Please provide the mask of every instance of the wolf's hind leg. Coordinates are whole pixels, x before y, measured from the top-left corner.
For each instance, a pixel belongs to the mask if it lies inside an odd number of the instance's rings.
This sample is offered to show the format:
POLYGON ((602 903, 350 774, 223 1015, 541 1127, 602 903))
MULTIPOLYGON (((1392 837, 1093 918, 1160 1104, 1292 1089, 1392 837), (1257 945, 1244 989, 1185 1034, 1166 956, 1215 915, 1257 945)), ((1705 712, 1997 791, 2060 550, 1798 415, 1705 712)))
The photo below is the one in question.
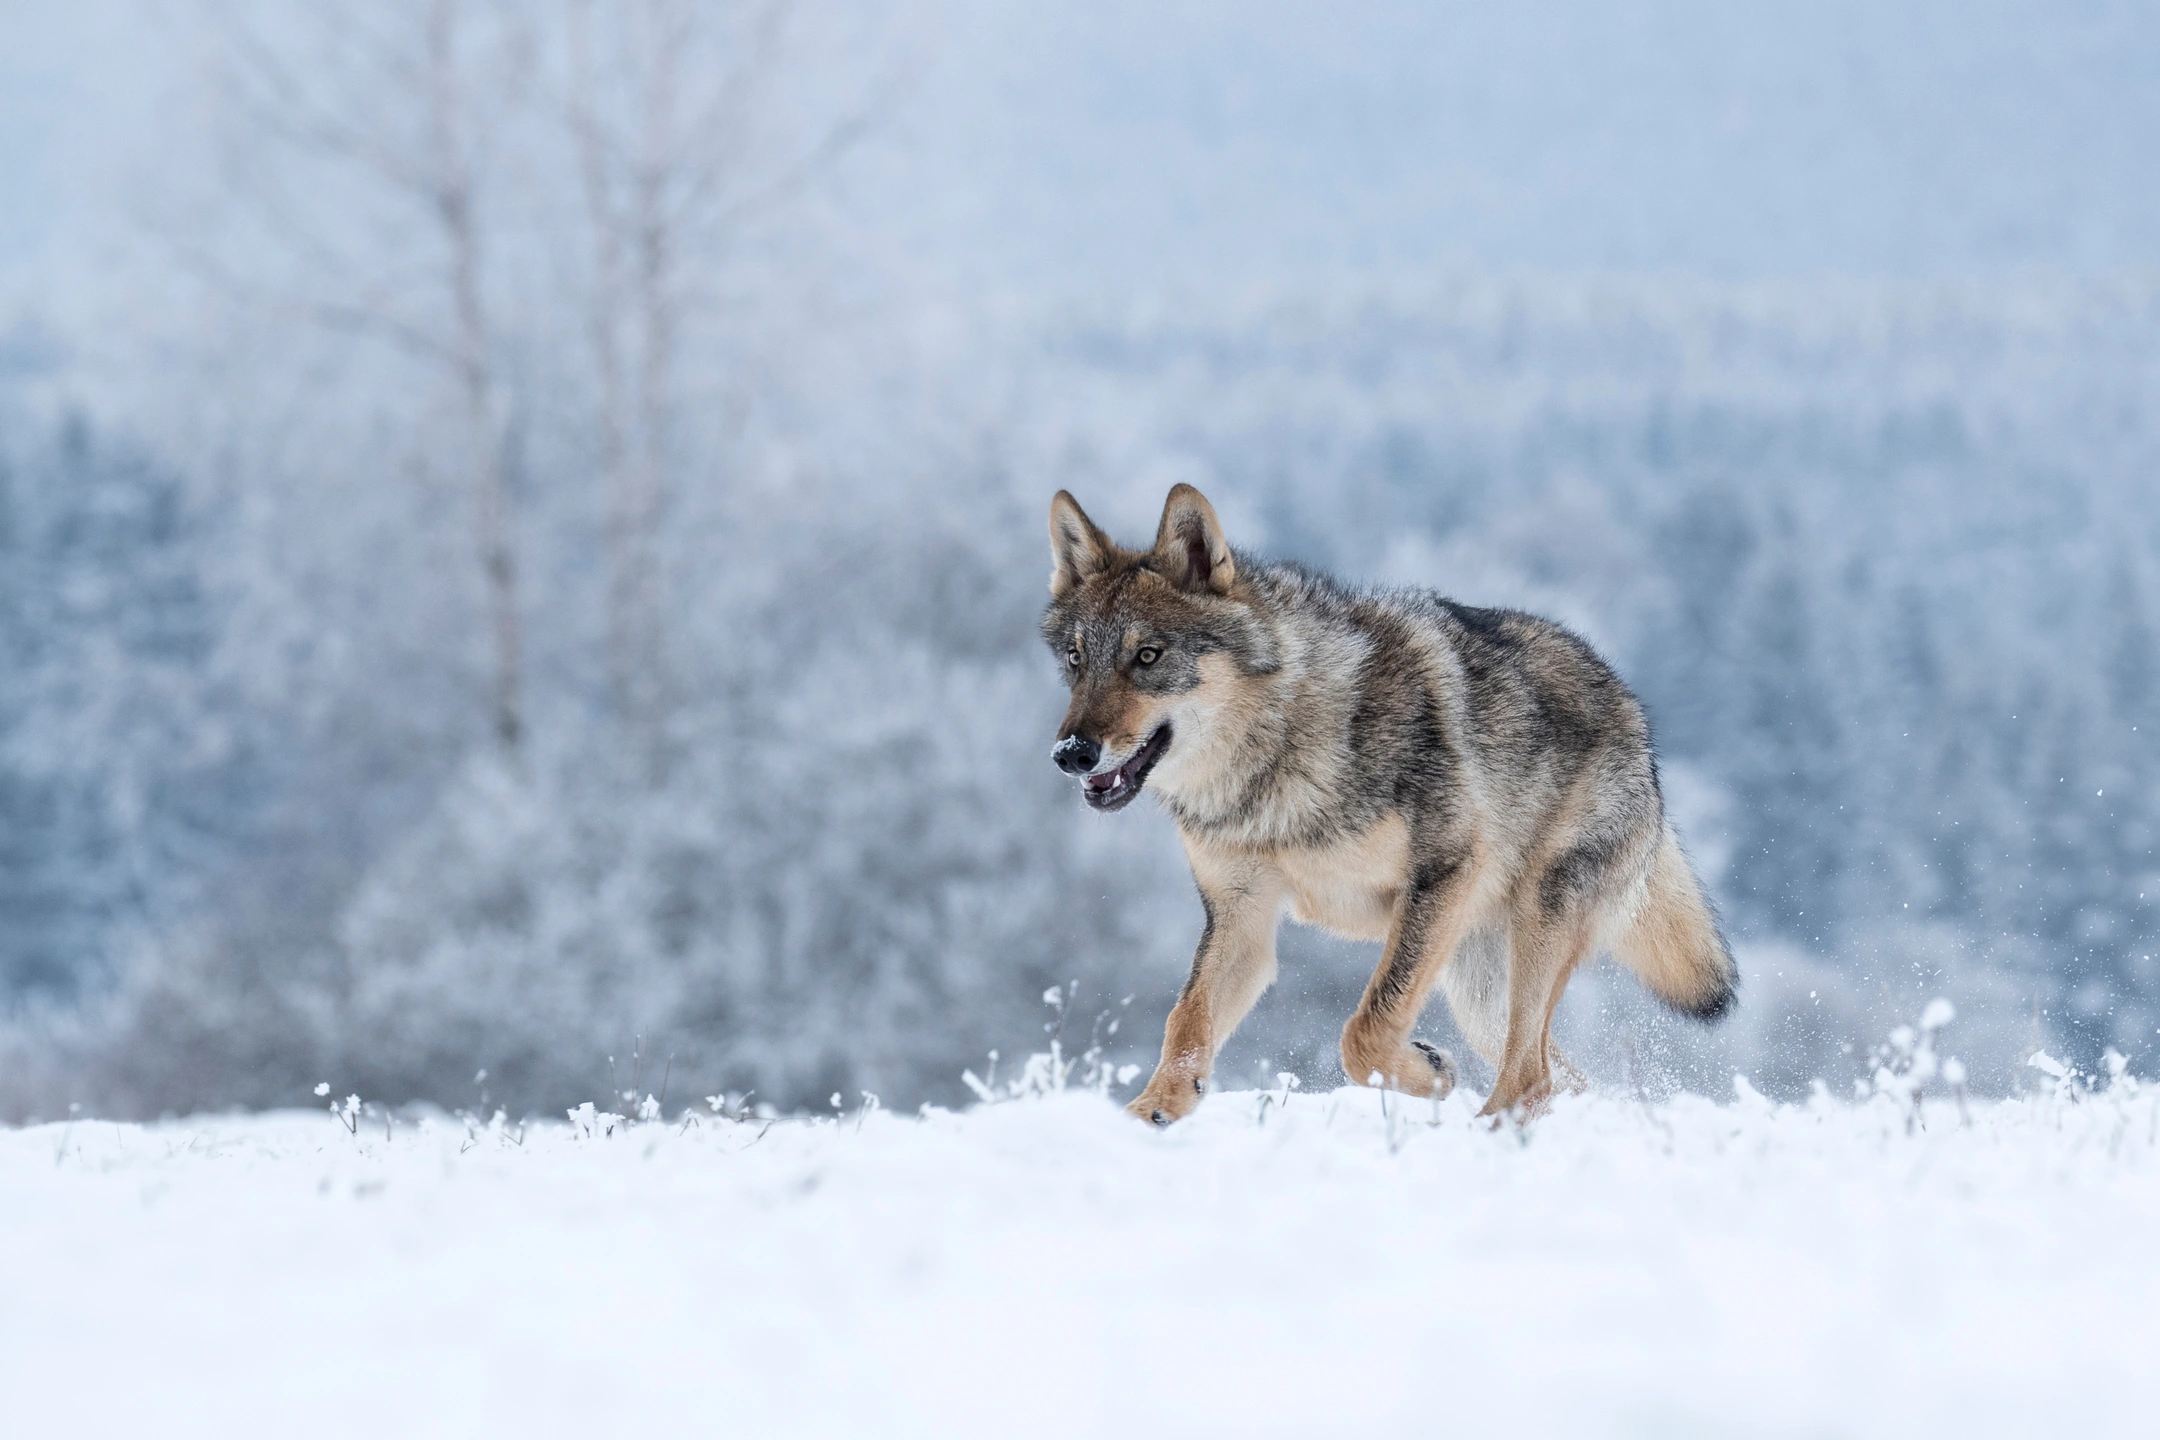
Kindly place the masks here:
POLYGON ((1466 850, 1448 858, 1415 865, 1394 920, 1382 959, 1342 1035, 1341 1048, 1345 1073, 1353 1083, 1375 1083, 1416 1096, 1449 1094, 1456 1080, 1452 1059, 1428 1046, 1410 1044, 1409 1036, 1437 978, 1469 930, 1480 867, 1475 856, 1466 850))
POLYGON ((1553 1072, 1557 1064, 1567 1088, 1581 1088, 1582 1074, 1553 1047, 1550 1034, 1552 1017, 1568 980, 1590 949, 1591 935, 1586 918, 1578 914, 1518 916, 1514 928, 1508 981, 1509 1001, 1507 1033, 1495 1085, 1480 1115, 1493 1116, 1519 1108, 1530 1115, 1542 1110, 1553 1092, 1553 1072))
POLYGON ((1503 1054, 1508 1012, 1509 933, 1505 925, 1484 925, 1463 939, 1453 957, 1441 968, 1437 985, 1449 1004, 1457 1026, 1469 1046, 1486 1063, 1497 1069, 1503 1054))

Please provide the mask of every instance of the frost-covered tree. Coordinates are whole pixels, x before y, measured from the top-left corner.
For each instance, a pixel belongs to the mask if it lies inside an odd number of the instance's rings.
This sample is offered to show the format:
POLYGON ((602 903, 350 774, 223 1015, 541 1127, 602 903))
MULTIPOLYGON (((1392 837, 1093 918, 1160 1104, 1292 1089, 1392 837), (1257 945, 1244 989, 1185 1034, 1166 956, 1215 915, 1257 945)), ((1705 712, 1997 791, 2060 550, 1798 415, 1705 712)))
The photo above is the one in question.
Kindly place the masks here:
MULTIPOLYGON (((1120 536, 1145 536, 1171 482, 1206 487, 1240 546, 1557 616, 1604 648, 1649 703, 1678 816, 1743 952, 1743 1008, 1717 1038, 1671 1031, 1613 983, 1593 994, 1634 1049, 1589 1055, 1604 1073, 1730 1063, 1791 1094, 1928 994, 1956 994, 1976 1085, 2002 1085, 2036 1018, 2048 1044, 2137 1051, 2160 1013, 2160 762, 2154 736, 2160 307, 2141 289, 1479 279, 1101 313, 919 288, 878 195, 909 126, 874 126, 905 44, 834 42, 854 7, 417 1, 354 9, 262 0, 214 29, 222 175, 169 230, 207 289, 152 368, 41 372, 38 404, 8 409, 0 532, 0 987, 90 996, 65 1022, 0 1034, 0 1110, 78 1099, 112 1110, 296 1101, 325 1078, 385 1100, 467 1101, 476 1070, 516 1109, 600 1099, 608 1055, 676 1055, 678 1083, 818 1104, 835 1089, 960 1099, 959 1069, 1038 1037, 1042 991, 1072 980, 1140 1058, 1202 920, 1161 816, 1088 817, 1042 757, 1062 696, 1038 639, 1045 497, 1066 485, 1120 536), (78 389, 92 422, 30 421, 78 389)), ((1372 956, 1303 937, 1226 1067, 1332 1074, 1334 1031, 1372 956)))
POLYGON ((66 997, 106 979, 127 945, 184 914, 233 856, 258 798, 246 780, 245 736, 226 703, 218 654, 229 610, 213 553, 228 532, 172 471, 138 448, 101 434, 79 414, 48 425, 0 410, 0 622, 0 998, 66 997))

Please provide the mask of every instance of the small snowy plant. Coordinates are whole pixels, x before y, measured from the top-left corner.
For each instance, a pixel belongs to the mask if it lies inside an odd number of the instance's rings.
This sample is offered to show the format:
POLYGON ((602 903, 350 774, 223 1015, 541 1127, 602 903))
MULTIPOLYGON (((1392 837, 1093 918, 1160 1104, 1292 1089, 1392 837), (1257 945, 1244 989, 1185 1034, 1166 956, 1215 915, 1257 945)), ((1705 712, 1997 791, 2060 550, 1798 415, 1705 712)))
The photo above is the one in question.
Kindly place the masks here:
MULTIPOLYGON (((1041 999, 1053 1011, 1053 1019, 1043 1026, 1051 1035, 1049 1051, 1030 1054, 1018 1075, 1001 1088, 996 1082, 997 1050, 990 1051, 987 1077, 978 1077, 971 1069, 963 1071, 962 1080, 983 1104, 1007 1100, 1043 1097, 1075 1088, 1107 1096, 1111 1085, 1128 1085, 1138 1075, 1140 1067, 1132 1064, 1114 1065, 1106 1057, 1105 1042, 1117 1033, 1120 1023, 1107 1008, 1096 1015, 1087 1049, 1076 1057, 1067 1057, 1062 1046, 1062 1035, 1079 982, 1047 989, 1041 999)), ((1131 995, 1120 1002, 1120 1008, 1131 1003, 1131 995)))
POLYGON ((754 1111, 749 1103, 756 1092, 754 1088, 738 1094, 724 1092, 703 1097, 712 1114, 736 1124, 745 1124, 754 1118, 770 1120, 774 1116, 769 1107, 761 1106, 754 1111))
MULTIPOLYGON (((642 1084, 647 1056, 643 1049, 642 1035, 633 1039, 631 1083, 624 1087, 618 1074, 615 1055, 607 1056, 610 1102, 606 1110, 589 1101, 566 1113, 574 1134, 581 1138, 608 1138, 619 1130, 626 1131, 636 1125, 661 1122, 672 1074, 674 1056, 668 1056, 658 1097, 645 1090, 642 1084)), ((724 1097, 706 1097, 715 1112, 722 1112, 724 1097)))
POLYGON ((1256 1110, 1256 1125, 1265 1126, 1270 1107, 1279 1111, 1287 1108, 1287 1102, 1291 1092, 1299 1087, 1301 1082, 1298 1076, 1290 1071, 1277 1072, 1275 1077, 1277 1090, 1263 1092, 1256 1110))
MULTIPOLYGON (((328 1109, 333 1116, 350 1134, 357 1135, 358 1123, 363 1103, 357 1094, 351 1094, 341 1101, 332 1097, 328 1100, 328 1109)), ((328 1097, 331 1091, 328 1082, 319 1082, 313 1091, 318 1098, 328 1097)))
POLYGON ((2134 1098, 2140 1087, 2136 1078, 2128 1074, 2128 1059, 2112 1046, 2103 1053, 2102 1060, 2105 1076, 2089 1075, 2039 1049, 2027 1057, 2025 1064, 2047 1078, 2049 1096, 2058 1101, 2075 1102, 2092 1095, 2104 1093, 2122 1101, 2134 1098))
POLYGON ((574 1135, 581 1139, 609 1138, 619 1129, 626 1129, 630 1122, 626 1116, 597 1110, 593 1102, 588 1101, 566 1113, 574 1135))
POLYGON ((627 1088, 621 1088, 614 1055, 607 1056, 610 1083, 611 1109, 620 1101, 621 1114, 616 1117, 626 1126, 631 1122, 652 1123, 661 1119, 672 1075, 673 1055, 668 1056, 661 1089, 658 1098, 646 1091, 641 1099, 644 1070, 648 1057, 643 1048, 642 1036, 633 1036, 631 1081, 627 1088))
POLYGON ((1961 1117, 1967 1119, 1965 1066, 1955 1057, 1939 1057, 1935 1048, 1938 1035, 1957 1016, 1953 1004, 1940 996, 1926 1005, 1917 1025, 1900 1025, 1890 1033, 1885 1044, 1874 1051, 1873 1092, 1891 1099, 1903 1113, 1908 1134, 1924 1126, 1921 1102, 1928 1086, 1938 1081, 1951 1089, 1957 1100, 1961 1117))
POLYGON ((2046 1078, 2045 1098, 2051 1102, 2058 1127, 2069 1107, 2081 1107, 2104 1122, 2113 1121, 2107 1148, 2111 1159, 2119 1155, 2124 1138, 2140 1115, 2146 1122, 2148 1145, 2160 1145, 2160 1105, 2140 1101, 2145 1089, 2137 1078, 2129 1073, 2127 1057, 2110 1045, 2101 1056, 2104 1075, 2084 1073, 2039 1049, 2027 1057, 2026 1065, 2046 1078))
POLYGON ((2076 1070, 2041 1049, 2027 1057, 2026 1065, 2048 1078, 2050 1096, 2057 1101, 2075 1100, 2085 1078, 2076 1070))
POLYGON ((2107 1074, 2109 1092, 2127 1099, 2136 1096, 2140 1087, 2136 1078, 2128 1073, 2128 1058, 2111 1046, 2105 1050, 2102 1058, 2107 1074))

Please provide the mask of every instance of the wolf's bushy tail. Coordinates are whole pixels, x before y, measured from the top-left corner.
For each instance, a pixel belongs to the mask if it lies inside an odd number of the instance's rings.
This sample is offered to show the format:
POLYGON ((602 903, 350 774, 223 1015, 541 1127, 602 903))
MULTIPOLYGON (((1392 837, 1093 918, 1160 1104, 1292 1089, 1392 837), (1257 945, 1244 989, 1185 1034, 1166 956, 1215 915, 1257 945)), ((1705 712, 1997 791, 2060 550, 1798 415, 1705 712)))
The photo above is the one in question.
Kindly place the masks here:
POLYGON ((1672 830, 1667 826, 1655 856, 1642 903, 1612 944, 1613 954, 1657 997, 1674 1010, 1707 1023, 1721 1019, 1736 999, 1737 969, 1715 914, 1672 830))

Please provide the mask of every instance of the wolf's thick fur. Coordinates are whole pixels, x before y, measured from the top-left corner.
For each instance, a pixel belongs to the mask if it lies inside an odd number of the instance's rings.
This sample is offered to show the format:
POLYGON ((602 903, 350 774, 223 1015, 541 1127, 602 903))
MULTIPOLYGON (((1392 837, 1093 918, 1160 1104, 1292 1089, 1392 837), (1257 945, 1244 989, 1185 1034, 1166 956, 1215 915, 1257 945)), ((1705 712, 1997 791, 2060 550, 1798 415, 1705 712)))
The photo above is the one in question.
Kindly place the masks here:
POLYGON ((1379 965, 1341 1038, 1349 1078, 1424 1096, 1453 1088, 1452 1060, 1410 1034, 1436 982, 1470 1043, 1499 1073, 1484 1113, 1536 1109, 1551 1095, 1554 1069, 1580 1083, 1549 1037, 1553 1012, 1574 969, 1607 949, 1671 1007, 1707 1021, 1723 1015, 1735 998, 1736 970, 1711 908, 1665 817, 1647 722, 1639 702, 1587 644, 1557 625, 1519 612, 1467 607, 1422 590, 1356 591, 1296 565, 1258 562, 1229 548, 1207 499, 1183 484, 1171 490, 1152 549, 1115 546, 1062 490, 1051 503, 1052 597, 1041 627, 1073 691, 1054 756, 1098 809, 1117 810, 1150 785, 1179 828, 1207 917, 1190 976, 1169 1018, 1160 1066, 1130 1110, 1161 1125, 1188 1114, 1204 1091, 1215 1054, 1276 974, 1275 935, 1280 915, 1386 944, 1379 965))

